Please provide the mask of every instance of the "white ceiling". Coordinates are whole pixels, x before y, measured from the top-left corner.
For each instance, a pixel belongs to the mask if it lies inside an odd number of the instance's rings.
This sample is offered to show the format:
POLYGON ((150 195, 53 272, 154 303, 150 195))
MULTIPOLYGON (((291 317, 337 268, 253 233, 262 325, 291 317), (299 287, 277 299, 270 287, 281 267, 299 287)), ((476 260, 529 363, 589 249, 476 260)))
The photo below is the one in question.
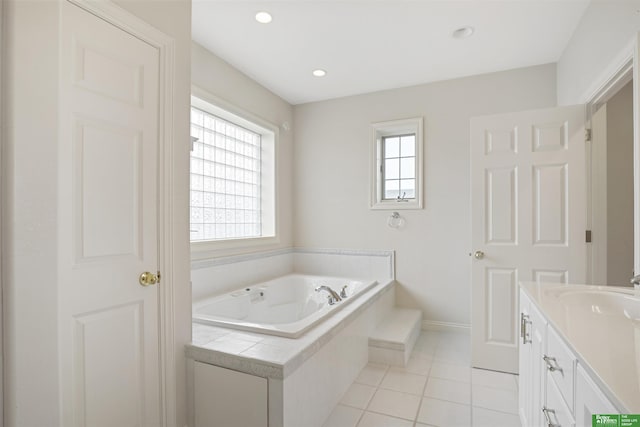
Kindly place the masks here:
POLYGON ((192 34, 195 41, 292 104, 297 104, 471 75, 555 62, 559 59, 590 0, 439 0, 407 1, 403 0, 351 1, 326 0, 251 1, 237 0, 194 0, 192 34), (451 35, 454 30, 467 25, 475 27, 475 35, 466 39, 454 39, 451 35), (264 10, 272 14, 274 20, 269 24, 260 24, 254 20, 255 13, 264 10), (313 77, 311 71, 317 68, 325 69, 328 74, 322 78, 313 77))

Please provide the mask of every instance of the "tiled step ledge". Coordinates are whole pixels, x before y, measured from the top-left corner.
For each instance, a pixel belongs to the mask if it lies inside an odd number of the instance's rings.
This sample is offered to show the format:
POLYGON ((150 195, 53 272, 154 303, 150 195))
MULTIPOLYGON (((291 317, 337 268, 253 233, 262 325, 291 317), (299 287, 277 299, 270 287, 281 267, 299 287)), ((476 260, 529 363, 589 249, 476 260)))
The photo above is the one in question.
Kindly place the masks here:
POLYGON ((376 330, 369 338, 369 361, 373 362, 389 364, 401 367, 405 367, 421 330, 422 312, 416 309, 398 308, 394 308, 383 320, 378 326, 376 330))

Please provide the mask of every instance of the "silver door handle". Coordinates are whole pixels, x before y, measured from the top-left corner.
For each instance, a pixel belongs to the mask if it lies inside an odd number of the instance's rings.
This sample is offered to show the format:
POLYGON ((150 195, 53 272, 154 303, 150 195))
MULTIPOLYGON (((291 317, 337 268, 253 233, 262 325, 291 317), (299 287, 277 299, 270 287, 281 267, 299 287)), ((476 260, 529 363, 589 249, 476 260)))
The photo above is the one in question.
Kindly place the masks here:
POLYGON ((529 317, 530 316, 523 313, 521 313, 520 335, 522 339, 522 343, 525 344, 530 343, 533 341, 527 339, 529 335, 527 332, 527 324, 532 322, 528 321, 529 317))
POLYGON ((546 355, 543 355, 543 359, 547 365, 547 369, 552 372, 558 371, 563 372, 563 370, 559 365, 555 357, 550 357, 546 355))
POLYGON ((550 412, 555 414, 555 410, 549 409, 545 407, 543 407, 542 410, 543 414, 544 414, 547 426, 548 427, 558 427, 558 425, 552 422, 550 417, 549 414, 550 412))
POLYGON ((469 253, 469 256, 473 256, 475 259, 480 260, 484 258, 484 252, 477 250, 479 251, 475 251, 472 255, 472 253, 469 253))

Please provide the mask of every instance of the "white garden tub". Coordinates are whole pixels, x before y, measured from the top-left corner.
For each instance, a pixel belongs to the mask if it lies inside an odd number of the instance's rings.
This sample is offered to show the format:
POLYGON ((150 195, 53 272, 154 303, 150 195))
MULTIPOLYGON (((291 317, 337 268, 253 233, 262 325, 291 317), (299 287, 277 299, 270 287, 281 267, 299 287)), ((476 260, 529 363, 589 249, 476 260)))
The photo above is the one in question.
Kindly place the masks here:
POLYGON ((325 318, 348 304, 377 283, 375 280, 361 280, 342 278, 292 274, 236 290, 229 293, 201 300, 193 305, 193 321, 201 323, 291 338, 297 338, 325 318), (327 291, 314 291, 320 285, 326 285, 339 293, 345 285, 347 297, 332 305, 327 304, 327 291))

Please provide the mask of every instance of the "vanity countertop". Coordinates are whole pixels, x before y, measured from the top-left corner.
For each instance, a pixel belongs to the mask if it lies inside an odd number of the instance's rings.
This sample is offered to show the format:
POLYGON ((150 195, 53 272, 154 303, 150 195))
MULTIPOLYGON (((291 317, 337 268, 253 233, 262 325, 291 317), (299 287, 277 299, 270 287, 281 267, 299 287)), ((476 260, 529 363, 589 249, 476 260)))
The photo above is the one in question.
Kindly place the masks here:
POLYGON ((630 288, 607 286, 573 285, 547 283, 521 282, 521 287, 577 356, 581 365, 585 368, 614 405, 618 407, 621 413, 640 413, 640 293, 630 288))

